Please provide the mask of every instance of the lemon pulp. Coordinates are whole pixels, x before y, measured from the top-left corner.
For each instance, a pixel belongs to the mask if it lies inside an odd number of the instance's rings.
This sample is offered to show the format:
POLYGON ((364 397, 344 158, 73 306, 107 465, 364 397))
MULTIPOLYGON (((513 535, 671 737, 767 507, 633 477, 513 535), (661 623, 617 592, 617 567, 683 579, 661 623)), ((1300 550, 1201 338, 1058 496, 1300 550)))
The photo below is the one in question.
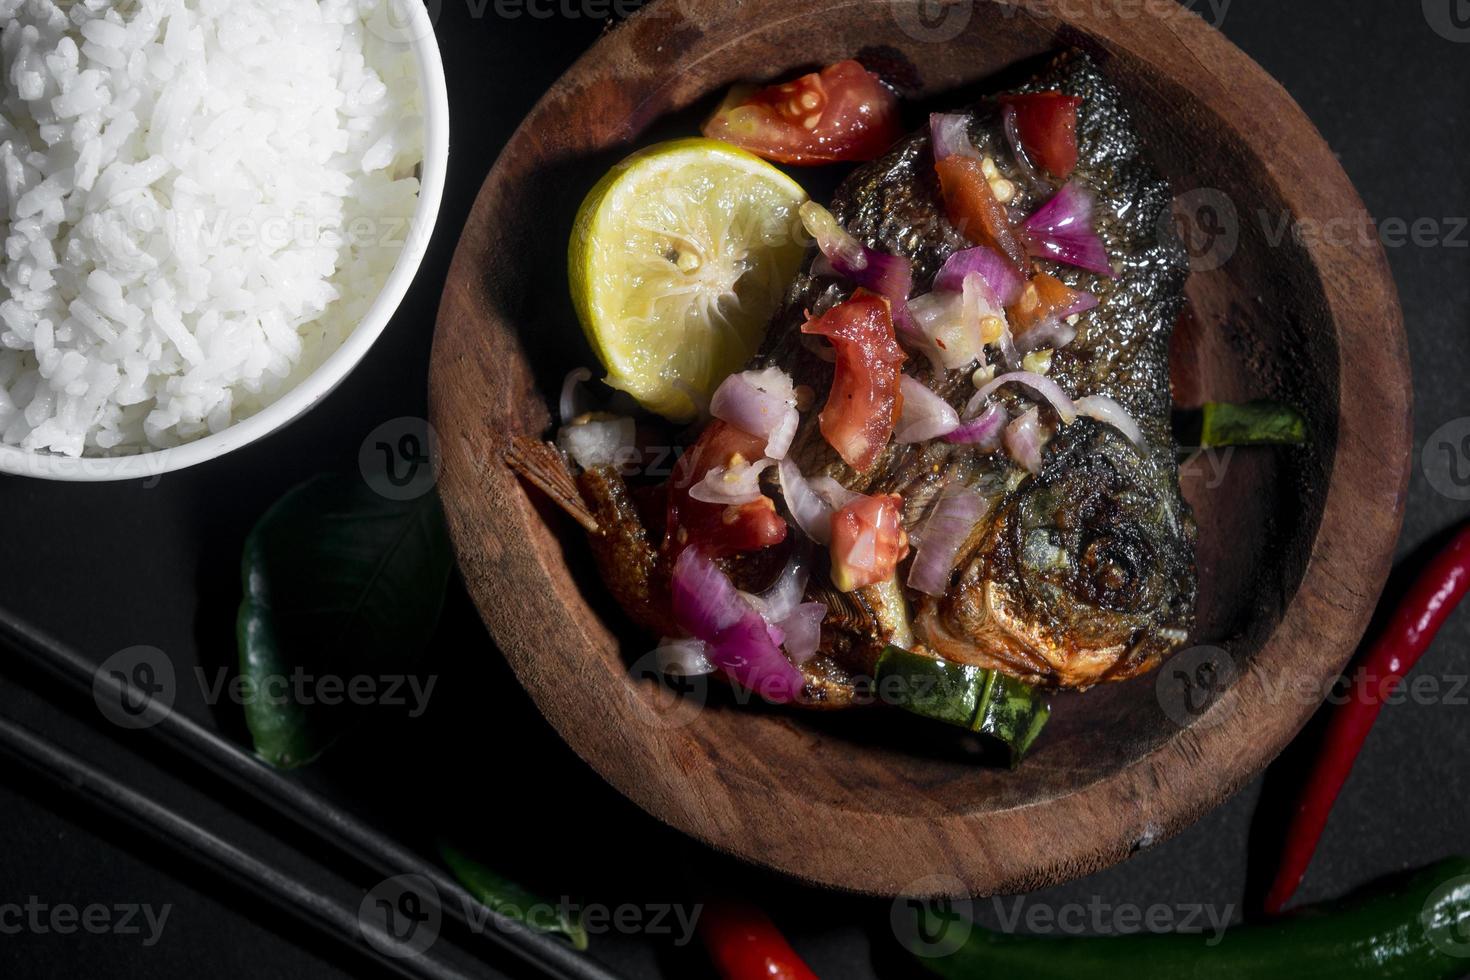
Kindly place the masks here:
POLYGON ((608 372, 607 383, 632 395, 642 406, 680 422, 690 419, 724 377, 742 367, 755 352, 801 260, 805 245, 796 211, 807 196, 798 184, 771 164, 717 139, 693 138, 657 144, 636 153, 616 166, 593 188, 579 210, 569 248, 569 270, 574 304, 586 335, 608 372))

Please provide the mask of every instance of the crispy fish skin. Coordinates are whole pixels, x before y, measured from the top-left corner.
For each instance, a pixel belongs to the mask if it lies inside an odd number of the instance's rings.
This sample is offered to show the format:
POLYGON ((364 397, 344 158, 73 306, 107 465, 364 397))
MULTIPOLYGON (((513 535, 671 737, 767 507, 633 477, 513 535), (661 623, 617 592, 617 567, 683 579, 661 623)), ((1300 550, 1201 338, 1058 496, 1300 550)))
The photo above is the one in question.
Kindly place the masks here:
MULTIPOLYGON (((1127 410, 1146 435, 1148 452, 1139 452, 1113 428, 1085 418, 1065 427, 1044 409, 1051 433, 1040 476, 1031 477, 1000 454, 942 442, 889 446, 868 471, 854 473, 826 445, 815 425, 816 412, 804 419, 791 453, 808 476, 822 472, 863 493, 898 492, 905 498, 905 524, 922 537, 922 519, 940 489, 951 480, 976 488, 994 500, 988 515, 962 551, 950 588, 942 600, 919 596, 913 624, 917 644, 945 658, 993 668, 1040 685, 1081 688, 1146 672, 1187 639, 1195 604, 1194 521, 1180 493, 1170 423, 1168 340, 1183 303, 1188 257, 1169 229, 1170 188, 1147 164, 1119 94, 1085 55, 1068 52, 1021 90, 1058 90, 1080 96, 1078 178, 1097 195, 1096 223, 1118 275, 1112 279, 1047 262, 1041 265, 1071 286, 1093 292, 1101 306, 1080 318, 1078 338, 1055 353, 1051 375, 1070 396, 1109 395, 1127 410)), ((946 219, 926 129, 846 178, 830 208, 850 233, 874 248, 910 258, 920 293, 951 252, 971 245, 946 219)), ((847 297, 849 284, 807 271, 796 279, 758 362, 781 365, 825 400, 832 368, 801 342, 799 324, 847 297)), ((1039 207, 1057 188, 1030 181, 1018 170, 1005 139, 999 106, 988 100, 968 112, 971 140, 1020 191, 1012 206, 1024 215, 1039 207)), ((823 650, 846 669, 860 675, 901 624, 876 616, 863 627, 837 624, 823 650)), ((966 371, 937 376, 921 363, 914 374, 958 408, 975 392, 966 371)), ((1024 404, 1014 392, 1001 389, 1015 416, 1024 404)))

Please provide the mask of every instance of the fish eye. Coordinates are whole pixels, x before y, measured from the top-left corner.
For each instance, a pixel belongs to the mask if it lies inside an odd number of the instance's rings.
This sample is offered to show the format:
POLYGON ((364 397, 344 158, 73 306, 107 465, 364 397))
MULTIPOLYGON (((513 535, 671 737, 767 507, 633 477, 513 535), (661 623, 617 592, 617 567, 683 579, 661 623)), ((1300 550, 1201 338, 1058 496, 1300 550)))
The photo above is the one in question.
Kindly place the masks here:
POLYGON ((1089 577, 1099 588, 1107 593, 1117 593, 1126 589, 1135 579, 1135 571, 1126 549, 1109 536, 1100 536, 1089 541, 1082 553, 1082 565, 1089 577))

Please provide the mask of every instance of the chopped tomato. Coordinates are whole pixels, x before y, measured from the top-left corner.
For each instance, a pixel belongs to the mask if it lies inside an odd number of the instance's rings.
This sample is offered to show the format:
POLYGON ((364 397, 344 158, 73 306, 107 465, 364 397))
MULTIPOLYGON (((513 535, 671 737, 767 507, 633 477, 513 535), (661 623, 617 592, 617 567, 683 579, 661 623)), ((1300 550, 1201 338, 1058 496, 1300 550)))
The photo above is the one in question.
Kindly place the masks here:
POLYGON ((901 411, 900 366, 906 356, 897 343, 888 299, 859 288, 850 299, 828 310, 820 318, 803 323, 802 332, 827 337, 835 347, 836 361, 833 380, 827 402, 819 416, 820 429, 828 442, 854 470, 861 472, 869 467, 887 443, 901 411))
POLYGON ((897 564, 908 554, 908 538, 901 524, 902 498, 896 493, 874 496, 858 495, 833 515, 830 547, 832 580, 837 589, 845 592, 886 581, 892 576, 897 564))
POLYGON ((695 500, 688 492, 712 468, 729 464, 736 454, 753 461, 763 457, 766 441, 718 419, 711 422, 679 460, 669 484, 667 507, 667 528, 663 547, 667 557, 672 560, 689 545, 696 544, 712 557, 717 558, 764 548, 781 542, 787 534, 787 525, 776 511, 772 500, 764 496, 745 504, 729 505, 695 500))
POLYGON ((1008 319, 1017 340, 1023 339, 1026 332, 1037 324, 1075 306, 1080 295, 1054 276, 1043 272, 1037 272, 1025 287, 1015 304, 1007 308, 1008 319))
POLYGON ((995 196, 983 171, 981 161, 955 153, 935 163, 948 219, 957 229, 974 243, 992 248, 1002 254, 1024 275, 1027 263, 1025 248, 1012 226, 1008 212, 995 196))
POLYGON ((1083 99, 1053 91, 1003 96, 999 101, 1014 112, 1017 135, 1028 157, 1037 165, 1059 180, 1064 180, 1075 170, 1078 160, 1077 125, 1077 111, 1083 99))
POLYGON ((816 164, 843 161, 868 161, 884 153, 902 134, 896 95, 854 60, 845 60, 790 82, 770 86, 746 95, 734 88, 722 106, 703 128, 704 135, 733 143, 767 159, 790 164, 816 164))

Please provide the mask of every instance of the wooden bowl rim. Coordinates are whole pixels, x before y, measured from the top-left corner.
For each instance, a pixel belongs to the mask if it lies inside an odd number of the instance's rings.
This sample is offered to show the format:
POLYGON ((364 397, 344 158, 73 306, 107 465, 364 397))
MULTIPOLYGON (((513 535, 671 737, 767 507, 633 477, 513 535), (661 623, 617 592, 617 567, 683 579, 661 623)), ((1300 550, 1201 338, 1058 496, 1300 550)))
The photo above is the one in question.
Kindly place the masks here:
MULTIPOLYGON (((548 619, 537 632, 500 614, 492 560, 468 519, 475 497, 501 497, 499 526, 517 533, 551 536, 521 485, 495 460, 475 458, 468 442, 451 435, 464 421, 440 389, 483 325, 460 315, 463 285, 483 278, 463 240, 456 250, 436 328, 430 386, 431 420, 442 436, 444 499, 457 554, 481 616, 530 695, 577 754, 646 812, 718 849, 814 883, 885 896, 909 891, 926 870, 942 873, 919 890, 989 894, 1030 890, 1098 870, 1177 832, 1239 789, 1281 751, 1317 707, 1300 698, 1283 705, 1268 697, 1268 680, 1308 667, 1314 681, 1328 682, 1345 666, 1364 630, 1389 570, 1403 515, 1412 451, 1410 372, 1401 309, 1384 253, 1378 242, 1305 240, 1339 344, 1337 442, 1322 512, 1303 578, 1276 625, 1235 684, 1201 716, 1137 760, 1067 794, 983 813, 896 813, 841 806, 846 854, 835 859, 819 838, 832 817, 832 804, 742 772, 720 771, 637 726, 610 727, 624 705, 610 705, 593 668, 572 663, 572 677, 538 663, 549 621, 587 651, 604 641, 562 603, 578 603, 565 571, 538 559, 539 581, 520 581, 516 592, 548 619), (754 840, 716 812, 728 805, 762 808, 792 829, 788 840, 754 840), (1038 833, 1035 826, 1096 826, 1093 836, 1038 833), (947 841, 938 865, 931 849, 904 848, 903 841, 947 841), (1347 352, 1376 347, 1374 374, 1347 352), (976 846, 974 830, 983 820, 986 839, 1005 845, 976 846), (1123 819, 1097 819, 1123 807, 1123 819)), ((1095 7, 1046 19, 1084 32, 1105 47, 1189 80, 1199 100, 1212 108, 1261 162, 1279 197, 1301 221, 1320 221, 1366 210, 1331 150, 1289 94, 1224 36, 1195 16, 1162 18, 1146 3, 1138 21, 1126 29, 1095 7), (1238 91, 1268 92, 1271 104, 1238 102, 1238 91), (1292 145, 1299 163, 1285 163, 1274 150, 1292 145)), ((506 145, 486 179, 465 228, 495 211, 510 158, 535 149, 532 136, 573 92, 584 91, 626 54, 629 35, 659 14, 666 34, 692 13, 748 23, 763 10, 810 10, 807 4, 752 0, 733 11, 716 0, 671 0, 657 0, 602 37, 539 100, 506 145)), ((887 6, 892 0, 844 0, 819 7, 887 6)), ((683 61, 680 44, 661 52, 671 67, 683 61)))

